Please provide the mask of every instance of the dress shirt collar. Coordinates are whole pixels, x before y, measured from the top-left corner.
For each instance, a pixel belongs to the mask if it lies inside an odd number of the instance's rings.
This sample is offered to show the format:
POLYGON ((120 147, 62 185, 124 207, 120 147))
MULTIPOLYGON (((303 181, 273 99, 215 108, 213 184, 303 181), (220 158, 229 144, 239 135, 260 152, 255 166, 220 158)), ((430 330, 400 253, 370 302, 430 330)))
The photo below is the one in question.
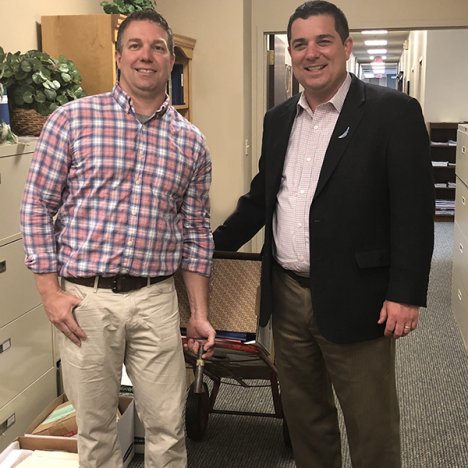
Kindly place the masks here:
MULTIPOLYGON (((345 79, 340 87, 334 96, 328 101, 317 107, 324 106, 332 106, 339 114, 343 106, 351 84, 351 77, 348 72, 345 79)), ((304 110, 312 114, 312 112, 305 96, 303 91, 297 104, 297 115, 304 110)))
MULTIPOLYGON (((119 83, 116 83, 112 91, 112 95, 115 100, 124 111, 128 113, 136 114, 135 110, 132 104, 132 100, 130 96, 120 87, 119 83)), ((154 117, 160 119, 166 112, 170 104, 170 98, 166 93, 165 100, 159 109, 151 116, 149 120, 150 120, 154 117)))

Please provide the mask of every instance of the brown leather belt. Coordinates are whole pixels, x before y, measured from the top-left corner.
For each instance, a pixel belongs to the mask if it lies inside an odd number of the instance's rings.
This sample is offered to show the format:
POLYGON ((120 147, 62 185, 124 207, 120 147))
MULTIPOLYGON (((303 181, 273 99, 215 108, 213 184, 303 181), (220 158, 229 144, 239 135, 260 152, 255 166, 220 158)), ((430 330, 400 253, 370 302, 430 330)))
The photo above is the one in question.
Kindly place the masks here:
MULTIPOLYGON (((97 282, 96 288, 110 289, 115 293, 124 293, 140 289, 145 286, 161 282, 171 277, 172 275, 153 277, 139 277, 121 274, 123 275, 117 275, 110 277, 105 277, 99 276, 97 282)), ((90 287, 95 287, 96 276, 91 277, 66 277, 65 280, 77 284, 90 287)))
POLYGON ((275 265, 283 272, 292 278, 301 285, 301 286, 305 288, 309 288, 310 286, 310 278, 305 276, 300 275, 291 270, 286 269, 284 268, 275 261, 275 265))

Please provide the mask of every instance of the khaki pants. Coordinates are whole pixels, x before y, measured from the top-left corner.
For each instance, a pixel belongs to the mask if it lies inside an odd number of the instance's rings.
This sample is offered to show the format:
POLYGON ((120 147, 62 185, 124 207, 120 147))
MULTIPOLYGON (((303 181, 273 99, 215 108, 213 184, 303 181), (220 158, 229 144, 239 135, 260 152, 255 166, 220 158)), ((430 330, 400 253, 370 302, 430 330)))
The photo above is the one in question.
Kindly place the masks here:
POLYGON ((340 434, 333 392, 334 388, 343 412, 353 468, 397 468, 401 466, 400 455, 399 412, 395 380, 395 341, 389 337, 369 341, 343 345, 332 343, 321 336, 313 315, 310 290, 302 286, 277 266, 273 274, 273 286, 275 293, 275 308, 273 316, 273 332, 275 347, 275 357, 281 389, 281 397, 290 434, 297 468, 342 468, 340 434))
POLYGON ((185 379, 185 368, 179 326, 179 314, 173 278, 126 294, 116 294, 107 289, 95 289, 63 281, 63 288, 83 299, 75 311, 76 320, 88 337, 79 348, 61 334, 59 340, 65 392, 77 410, 78 442, 80 468, 122 468, 122 455, 117 438, 116 425, 116 415, 123 362, 132 382, 137 410, 145 428, 145 468, 171 467, 179 468, 187 466, 183 420, 186 390, 185 379))

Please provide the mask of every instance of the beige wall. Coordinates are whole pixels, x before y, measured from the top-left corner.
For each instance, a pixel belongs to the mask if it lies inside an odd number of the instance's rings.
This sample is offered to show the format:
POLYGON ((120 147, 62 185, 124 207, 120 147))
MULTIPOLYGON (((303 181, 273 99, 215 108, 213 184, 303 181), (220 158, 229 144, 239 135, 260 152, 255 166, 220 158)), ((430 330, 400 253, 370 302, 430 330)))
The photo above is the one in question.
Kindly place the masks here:
POLYGON ((468 29, 450 31, 442 30, 428 31, 427 40, 426 80, 424 112, 427 122, 436 121, 459 122, 468 120, 468 29))
MULTIPOLYGON (((338 0, 334 2, 346 13, 351 29, 379 28, 383 27, 390 28, 403 28, 457 26, 468 26, 468 1, 461 0, 409 0, 377 1, 373 0, 338 0)), ((253 0, 253 24, 265 30, 278 31, 285 31, 289 16, 301 2, 297 0, 253 0)))
POLYGON ((40 23, 40 17, 45 15, 103 13, 98 0, 0 0, 0 9, 2 20, 0 30, 0 45, 6 51, 13 52, 20 51, 24 52, 28 50, 38 48, 38 41, 37 24, 40 23))
POLYGON ((213 226, 217 226, 226 216, 235 204, 238 197, 245 189, 245 179, 250 180, 250 162, 244 155, 245 139, 250 140, 250 118, 251 112, 249 103, 250 81, 250 35, 249 23, 245 26, 245 17, 250 18, 249 2, 243 0, 231 1, 209 0, 157 0, 158 10, 168 21, 175 32, 196 38, 193 63, 192 103, 193 107, 192 121, 205 133, 212 156, 213 164, 213 180, 211 193, 212 221, 213 226), (246 166, 249 170, 246 176, 246 166))

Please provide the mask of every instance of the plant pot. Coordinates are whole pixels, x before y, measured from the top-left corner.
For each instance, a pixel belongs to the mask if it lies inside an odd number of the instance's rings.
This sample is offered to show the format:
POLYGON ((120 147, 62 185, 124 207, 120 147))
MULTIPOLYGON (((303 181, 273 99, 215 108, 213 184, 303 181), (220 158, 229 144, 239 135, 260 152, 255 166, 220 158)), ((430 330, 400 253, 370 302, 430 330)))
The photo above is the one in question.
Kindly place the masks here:
POLYGON ((39 136, 41 132, 42 128, 48 117, 40 114, 33 109, 13 108, 10 116, 11 124, 11 128, 14 133, 19 136, 39 136))

